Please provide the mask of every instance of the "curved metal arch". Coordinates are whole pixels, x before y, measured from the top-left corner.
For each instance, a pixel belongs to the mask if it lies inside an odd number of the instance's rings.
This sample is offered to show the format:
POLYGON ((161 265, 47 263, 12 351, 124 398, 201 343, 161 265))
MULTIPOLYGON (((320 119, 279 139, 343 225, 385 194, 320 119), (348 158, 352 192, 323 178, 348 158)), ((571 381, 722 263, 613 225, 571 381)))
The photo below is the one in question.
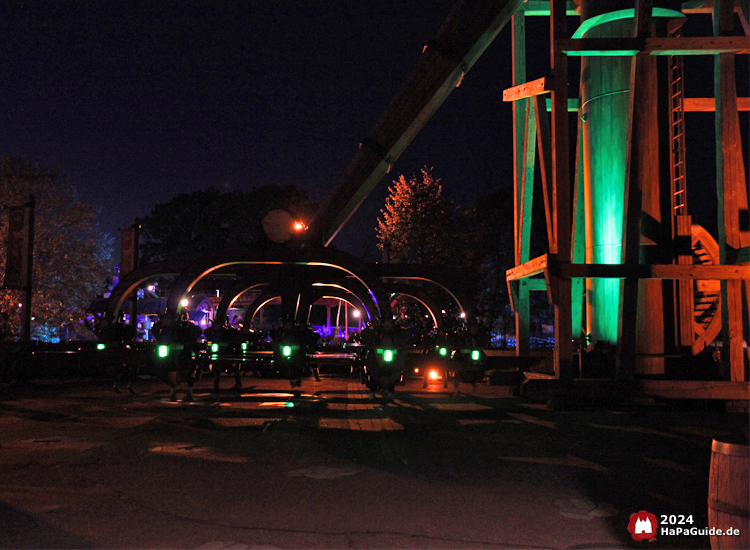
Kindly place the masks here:
POLYGON ((228 311, 240 296, 249 291, 270 286, 270 283, 264 282, 254 283, 250 282, 246 279, 242 279, 233 285, 223 296, 214 316, 213 326, 221 326, 223 323, 228 311))
POLYGON ((432 318, 435 327, 439 330, 443 328, 442 315, 439 314, 440 310, 436 303, 420 288, 402 283, 386 283, 386 289, 393 295, 397 295, 408 296, 420 302, 428 311, 432 318))
POLYGON ((259 310, 267 303, 277 298, 281 298, 281 292, 272 287, 265 291, 252 302, 246 309, 243 317, 247 322, 251 322, 259 310))
POLYGON ((318 295, 318 298, 330 297, 342 300, 347 302, 356 308, 361 308, 364 312, 366 316, 366 321, 370 323, 379 318, 379 313, 377 309, 370 311, 374 304, 369 305, 359 295, 342 285, 326 283, 317 283, 312 285, 313 289, 312 296, 318 295), (356 300, 357 303, 353 302, 352 298, 356 300))
POLYGON ((144 282, 155 277, 166 275, 180 275, 190 264, 190 262, 172 261, 160 261, 141 266, 133 270, 120 279, 118 283, 112 291, 105 307, 104 318, 105 322, 112 322, 117 316, 126 298, 140 286, 144 282))
POLYGON ((460 311, 468 321, 473 317, 473 309, 468 306, 471 302, 463 293, 455 288, 460 287, 460 281, 454 280, 459 274, 454 273, 448 274, 444 270, 428 266, 408 264, 377 264, 374 269, 384 284, 392 284, 387 281, 413 280, 425 281, 438 287, 454 300, 460 311))
POLYGON ((362 285, 364 291, 370 295, 380 314, 388 307, 387 301, 380 279, 373 275, 365 264, 353 257, 340 251, 328 249, 280 248, 271 250, 253 249, 224 249, 208 255, 192 263, 182 272, 173 286, 167 302, 167 314, 177 315, 181 307, 181 301, 200 279, 211 273, 231 266, 250 265, 291 265, 329 267, 342 271, 362 285))

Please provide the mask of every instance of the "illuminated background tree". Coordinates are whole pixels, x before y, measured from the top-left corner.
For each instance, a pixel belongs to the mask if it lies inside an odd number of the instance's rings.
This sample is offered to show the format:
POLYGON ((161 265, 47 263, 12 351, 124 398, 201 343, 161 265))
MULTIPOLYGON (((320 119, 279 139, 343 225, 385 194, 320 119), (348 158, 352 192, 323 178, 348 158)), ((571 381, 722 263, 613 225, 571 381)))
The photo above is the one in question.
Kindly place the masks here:
MULTIPOLYGON (((111 272, 112 238, 99 232, 93 208, 79 199, 74 188, 65 176, 56 168, 39 167, 17 158, 3 157, 0 163, 0 205, 17 205, 26 202, 30 192, 35 198, 35 224, 32 317, 31 333, 33 338, 43 341, 56 341, 61 338, 93 337, 84 324, 85 313, 92 300, 101 295, 107 275, 111 272)), ((13 339, 17 337, 20 325, 19 304, 20 291, 2 290, 0 294, 0 330, 4 339, 13 339)), ((4 246, 0 250, 0 272, 5 272, 6 250, 4 246)), ((0 242, 5 243, 7 238, 7 222, 0 225, 0 242)))

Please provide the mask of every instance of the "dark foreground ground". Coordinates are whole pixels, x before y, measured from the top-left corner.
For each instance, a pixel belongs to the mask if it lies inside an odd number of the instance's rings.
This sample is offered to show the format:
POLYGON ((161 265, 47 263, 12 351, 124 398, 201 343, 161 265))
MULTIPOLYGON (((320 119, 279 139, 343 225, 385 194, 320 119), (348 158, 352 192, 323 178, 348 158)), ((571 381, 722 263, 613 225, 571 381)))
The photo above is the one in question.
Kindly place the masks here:
POLYGON ((398 388, 395 403, 371 402, 357 379, 305 380, 302 396, 291 396, 284 381, 246 377, 240 398, 228 390, 212 396, 210 380, 199 382, 193 403, 171 403, 165 384, 148 379, 137 382, 137 395, 116 394, 104 380, 0 388, 0 548, 266 548, 709 548, 708 536, 658 536, 654 542, 635 542, 626 529, 630 515, 643 509, 654 514, 691 517, 693 527, 707 528, 707 491, 712 439, 730 438, 747 428, 748 419, 711 408, 656 404, 559 412, 511 397, 509 388, 498 386, 463 387, 456 397, 439 384, 424 389, 416 380, 398 388))

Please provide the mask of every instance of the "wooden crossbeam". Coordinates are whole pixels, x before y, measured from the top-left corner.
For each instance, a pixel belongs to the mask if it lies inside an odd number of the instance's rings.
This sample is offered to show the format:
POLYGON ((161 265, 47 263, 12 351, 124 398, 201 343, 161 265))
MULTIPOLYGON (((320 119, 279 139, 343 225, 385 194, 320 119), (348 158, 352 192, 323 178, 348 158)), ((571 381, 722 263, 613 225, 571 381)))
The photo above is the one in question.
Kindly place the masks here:
POLYGON ((550 92, 552 88, 549 78, 544 77, 539 79, 521 84, 504 90, 503 93, 503 101, 506 102, 515 101, 550 92))
POLYGON ((506 279, 510 281, 527 278, 542 273, 546 269, 562 278, 600 278, 621 279, 625 278, 652 279, 702 280, 745 280, 750 278, 750 267, 746 265, 722 265, 640 264, 633 265, 617 264, 577 264, 558 262, 553 255, 545 254, 506 271, 506 279))
POLYGON ((650 396, 672 399, 713 399, 736 400, 750 400, 750 383, 741 381, 709 381, 687 380, 639 380, 639 384, 643 393, 650 396))
MULTIPOLYGON (((550 16, 550 4, 549 0, 527 0, 522 6, 521 8, 526 16, 550 16)), ((578 16, 576 4, 574 1, 568 0, 566 3, 566 16, 578 16)))
POLYGON ((545 254, 506 271, 506 280, 511 281, 526 278, 543 272, 548 267, 548 254, 545 254))
MULTIPOLYGON (((683 111, 688 112, 715 112, 716 108, 715 105, 716 103, 714 98, 684 98, 683 103, 683 111)), ((745 97, 741 98, 737 97, 737 103, 738 111, 750 111, 750 98, 745 97)))
POLYGON ((634 55, 638 53, 647 53, 651 55, 713 55, 723 53, 745 54, 750 53, 750 44, 745 36, 714 36, 712 37, 679 37, 657 38, 603 38, 561 39, 557 41, 556 46, 557 50, 571 56, 621 56, 634 55))
POLYGON ((537 140, 539 151, 543 198, 549 250, 556 251, 557 243, 557 237, 555 224, 556 218, 555 206, 553 202, 553 187, 554 179, 552 159, 553 155, 553 147, 550 126, 548 116, 538 96, 534 96, 533 101, 537 132, 537 140))

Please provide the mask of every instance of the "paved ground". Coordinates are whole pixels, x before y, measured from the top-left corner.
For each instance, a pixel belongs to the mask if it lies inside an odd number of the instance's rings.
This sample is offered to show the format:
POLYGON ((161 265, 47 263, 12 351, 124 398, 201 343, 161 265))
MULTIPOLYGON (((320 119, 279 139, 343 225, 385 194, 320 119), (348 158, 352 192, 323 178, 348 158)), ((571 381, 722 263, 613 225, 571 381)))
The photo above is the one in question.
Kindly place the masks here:
POLYGON ((630 514, 643 510, 660 515, 690 516, 695 527, 707 527, 707 488, 712 439, 728 438, 747 428, 747 418, 704 407, 690 409, 659 405, 560 412, 510 396, 509 388, 498 386, 463 387, 456 397, 437 384, 424 389, 416 380, 398 389, 394 404, 371 401, 356 379, 305 380, 302 395, 292 396, 285 381, 247 377, 241 398, 227 390, 212 396, 209 381, 199 382, 193 403, 169 402, 167 387, 158 381, 140 380, 137 395, 115 394, 107 383, 94 381, 0 389, 0 548, 557 548, 708 548, 707 536, 657 536, 656 542, 634 542, 626 528, 630 514))

